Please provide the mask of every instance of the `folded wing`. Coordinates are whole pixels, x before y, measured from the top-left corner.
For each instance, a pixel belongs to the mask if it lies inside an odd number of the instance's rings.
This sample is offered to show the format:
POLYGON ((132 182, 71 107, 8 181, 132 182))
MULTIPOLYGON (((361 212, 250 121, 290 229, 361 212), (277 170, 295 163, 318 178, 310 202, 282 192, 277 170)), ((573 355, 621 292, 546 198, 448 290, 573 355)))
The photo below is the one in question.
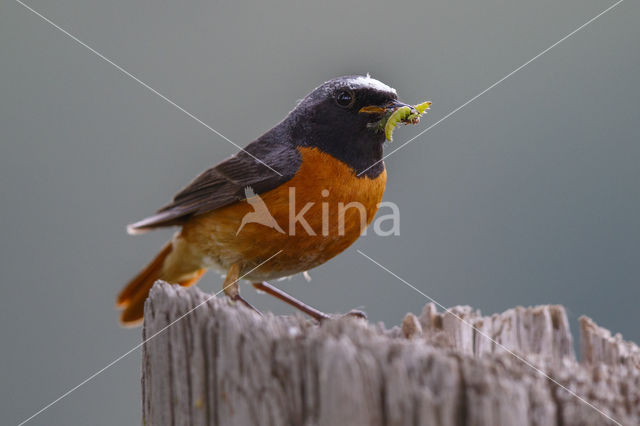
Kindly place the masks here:
POLYGON ((292 178, 300 166, 301 160, 299 153, 292 145, 258 140, 247 146, 244 150, 201 174, 175 196, 172 202, 161 209, 154 215, 129 225, 127 229, 130 234, 143 233, 155 228, 182 224, 191 217, 209 212, 245 199, 245 187, 251 187, 256 194, 261 194, 277 187, 292 178))

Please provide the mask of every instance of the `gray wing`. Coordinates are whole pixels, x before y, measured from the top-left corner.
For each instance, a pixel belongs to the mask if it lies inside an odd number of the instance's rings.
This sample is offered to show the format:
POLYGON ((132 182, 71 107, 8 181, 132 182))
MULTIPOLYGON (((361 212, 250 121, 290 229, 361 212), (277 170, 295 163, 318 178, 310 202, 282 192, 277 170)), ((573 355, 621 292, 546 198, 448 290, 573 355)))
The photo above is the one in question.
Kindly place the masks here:
POLYGON ((161 209, 154 215, 129 225, 127 229, 130 234, 138 234, 160 227, 180 225, 193 216, 203 214, 245 199, 244 189, 249 186, 255 193, 260 194, 275 188, 291 179, 299 168, 301 161, 301 157, 298 151, 289 144, 273 143, 258 140, 249 145, 242 151, 212 168, 205 171, 195 179, 185 188, 176 195, 171 203, 161 209), (264 164, 254 158, 260 159, 264 164))

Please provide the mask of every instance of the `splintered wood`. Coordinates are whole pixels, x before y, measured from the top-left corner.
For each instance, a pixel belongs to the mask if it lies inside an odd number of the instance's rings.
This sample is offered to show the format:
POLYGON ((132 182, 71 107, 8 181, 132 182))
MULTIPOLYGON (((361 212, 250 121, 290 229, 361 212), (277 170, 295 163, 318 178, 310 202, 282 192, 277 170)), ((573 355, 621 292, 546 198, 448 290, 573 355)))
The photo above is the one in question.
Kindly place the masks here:
POLYGON ((297 426, 344 425, 452 425, 640 425, 640 349, 583 317, 580 321, 581 362, 576 360, 566 314, 562 306, 519 307, 487 317, 465 306, 438 313, 433 304, 427 304, 420 315, 407 314, 399 327, 390 328, 349 317, 329 320, 318 325, 300 316, 261 316, 224 298, 211 298, 196 288, 187 289, 157 282, 145 306, 143 339, 151 339, 143 345, 143 420, 145 425, 293 425, 297 426), (178 319, 198 305, 190 314, 178 319))

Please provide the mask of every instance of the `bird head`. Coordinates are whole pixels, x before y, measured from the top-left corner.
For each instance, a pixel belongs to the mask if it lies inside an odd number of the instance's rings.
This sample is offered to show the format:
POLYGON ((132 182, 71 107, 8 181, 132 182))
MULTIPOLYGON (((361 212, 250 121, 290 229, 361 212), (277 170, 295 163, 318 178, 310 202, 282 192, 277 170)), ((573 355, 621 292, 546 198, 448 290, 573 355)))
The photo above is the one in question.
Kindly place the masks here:
MULTIPOLYGON (((415 124, 421 113, 412 106, 399 101, 396 90, 385 84, 369 76, 351 75, 330 80, 315 89, 299 102, 288 118, 293 130, 293 140, 296 145, 317 148, 344 162, 358 172, 364 170, 382 158, 382 144, 391 137, 389 132, 385 133, 385 125, 394 112, 399 110, 406 111, 406 117, 410 117, 409 121, 399 121, 415 124)), ((376 167, 366 171, 369 177, 375 177, 385 166, 381 163, 376 167)))

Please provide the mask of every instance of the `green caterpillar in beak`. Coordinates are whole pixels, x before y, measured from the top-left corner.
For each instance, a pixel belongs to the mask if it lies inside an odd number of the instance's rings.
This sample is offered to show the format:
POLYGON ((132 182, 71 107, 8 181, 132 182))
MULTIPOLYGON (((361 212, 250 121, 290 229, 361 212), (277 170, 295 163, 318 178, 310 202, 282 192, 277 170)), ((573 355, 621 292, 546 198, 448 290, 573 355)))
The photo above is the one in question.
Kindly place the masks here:
POLYGON ((392 135, 395 128, 399 123, 408 124, 417 124, 419 121, 421 116, 429 109, 431 102, 424 102, 413 107, 407 106, 398 108, 392 112, 386 119, 386 123, 384 118, 381 123, 384 122, 384 131, 386 140, 390 142, 392 141, 392 135))

